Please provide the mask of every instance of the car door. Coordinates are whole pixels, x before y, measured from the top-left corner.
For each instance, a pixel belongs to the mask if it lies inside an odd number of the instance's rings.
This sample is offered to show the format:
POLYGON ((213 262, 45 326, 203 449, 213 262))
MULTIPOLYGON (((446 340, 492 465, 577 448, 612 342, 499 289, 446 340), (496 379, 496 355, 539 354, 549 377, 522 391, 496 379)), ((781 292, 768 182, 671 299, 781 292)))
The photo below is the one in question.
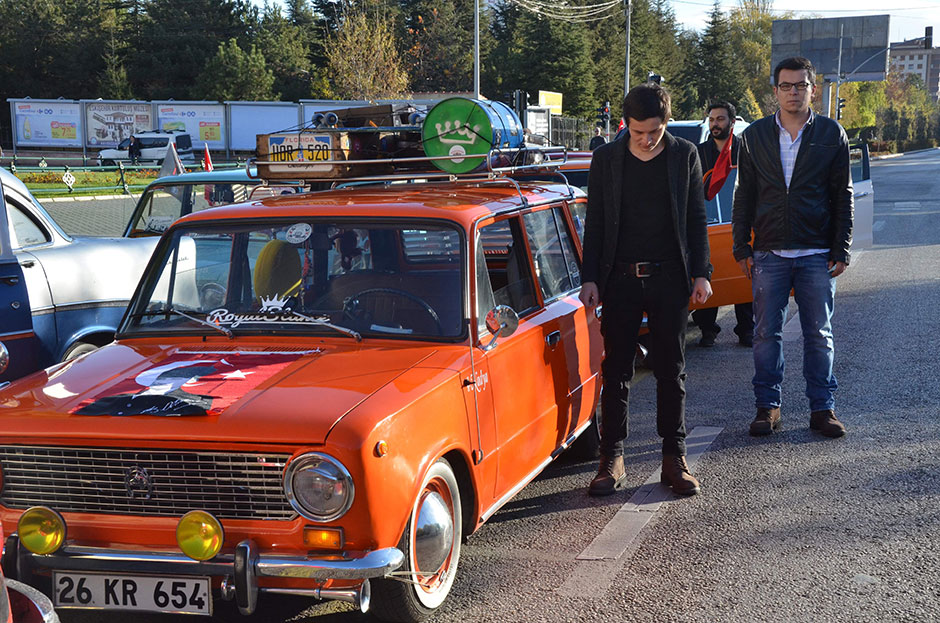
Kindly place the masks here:
POLYGON ((0 179, 0 250, 0 340, 8 355, 8 367, 0 373, 0 385, 39 368, 37 338, 33 330, 29 298, 23 271, 13 251, 12 236, 5 197, 6 192, 0 179))
POLYGON ((36 360, 40 368, 50 365, 58 360, 56 356, 59 350, 56 309, 45 266, 36 254, 45 249, 53 248, 55 242, 53 234, 40 217, 31 210, 32 204, 15 190, 5 192, 5 200, 10 238, 14 254, 21 268, 28 296, 33 330, 37 339, 37 347, 36 360))
MULTIPOLYGON (((518 328, 511 336, 498 338, 476 361, 477 376, 475 386, 481 425, 492 422, 494 446, 498 454, 495 493, 496 499, 514 491, 517 486, 531 479, 547 461, 558 446, 558 438, 569 428, 566 382, 564 370, 563 346, 554 336, 560 331, 556 312, 543 307, 534 282, 534 269, 520 216, 514 216, 485 224, 478 230, 486 269, 480 271, 490 283, 479 284, 477 317, 485 316, 487 301, 512 307, 520 317, 518 328)), ((479 341, 484 345, 490 342, 490 337, 478 321, 479 341)))
POLYGON ((602 342, 598 322, 590 322, 578 297, 581 284, 580 259, 564 204, 541 208, 527 213, 523 217, 527 237, 533 256, 533 263, 545 313, 551 318, 545 321, 547 332, 548 355, 551 359, 559 415, 556 441, 558 446, 569 439, 581 423, 587 422, 593 413, 595 390, 602 342))

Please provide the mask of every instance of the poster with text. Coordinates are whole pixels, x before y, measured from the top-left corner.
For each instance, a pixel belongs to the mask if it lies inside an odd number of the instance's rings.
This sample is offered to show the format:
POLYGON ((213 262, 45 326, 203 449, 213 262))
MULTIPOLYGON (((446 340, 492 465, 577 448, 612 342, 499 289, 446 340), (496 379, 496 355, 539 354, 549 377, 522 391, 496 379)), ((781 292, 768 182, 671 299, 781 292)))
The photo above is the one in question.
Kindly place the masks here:
POLYGON ((15 136, 17 146, 81 147, 81 105, 77 103, 54 101, 21 101, 13 101, 15 136))
POLYGON ((152 131, 155 127, 153 121, 152 106, 148 103, 87 102, 85 111, 87 134, 87 145, 93 147, 116 147, 120 142, 134 133, 152 131))
POLYGON ((225 149, 225 109, 223 105, 209 104, 191 104, 165 102, 157 104, 157 120, 159 129, 167 131, 185 131, 190 135, 194 150, 201 150, 204 144, 208 145, 210 149, 225 149))

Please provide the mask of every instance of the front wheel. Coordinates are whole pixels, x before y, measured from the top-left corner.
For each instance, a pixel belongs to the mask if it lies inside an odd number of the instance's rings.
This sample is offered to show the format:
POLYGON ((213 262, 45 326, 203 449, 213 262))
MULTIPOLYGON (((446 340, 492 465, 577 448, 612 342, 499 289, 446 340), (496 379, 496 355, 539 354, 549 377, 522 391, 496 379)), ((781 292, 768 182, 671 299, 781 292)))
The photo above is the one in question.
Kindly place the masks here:
POLYGON ((404 565, 393 576, 372 582, 371 611, 380 620, 402 623, 415 623, 425 620, 445 601, 454 581, 459 562, 462 530, 461 502, 458 485, 452 468, 445 459, 439 459, 428 471, 411 512, 410 518, 398 546, 404 555, 404 565))

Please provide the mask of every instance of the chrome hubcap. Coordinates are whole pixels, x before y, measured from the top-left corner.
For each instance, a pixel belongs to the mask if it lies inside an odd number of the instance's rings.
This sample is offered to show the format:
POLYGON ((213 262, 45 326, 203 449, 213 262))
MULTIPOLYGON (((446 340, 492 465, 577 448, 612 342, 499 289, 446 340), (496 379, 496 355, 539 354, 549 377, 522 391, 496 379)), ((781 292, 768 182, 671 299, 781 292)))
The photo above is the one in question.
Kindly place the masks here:
POLYGON ((454 539, 454 524, 450 509, 442 496, 435 491, 428 491, 423 496, 415 524, 414 543, 414 555, 417 572, 423 575, 434 575, 440 572, 450 555, 454 539))

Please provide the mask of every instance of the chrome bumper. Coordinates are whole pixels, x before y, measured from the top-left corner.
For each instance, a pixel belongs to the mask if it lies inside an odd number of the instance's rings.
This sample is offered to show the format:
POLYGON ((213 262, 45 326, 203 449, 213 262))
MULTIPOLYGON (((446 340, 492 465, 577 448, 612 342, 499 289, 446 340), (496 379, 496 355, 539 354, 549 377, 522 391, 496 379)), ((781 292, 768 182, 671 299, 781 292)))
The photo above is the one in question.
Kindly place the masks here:
POLYGON ((67 545, 51 555, 34 555, 20 545, 16 534, 7 538, 5 558, 16 557, 16 576, 26 577, 31 570, 37 568, 60 570, 172 575, 222 576, 222 598, 234 599, 243 615, 253 613, 257 604, 258 577, 302 578, 320 581, 333 580, 364 580, 358 591, 337 589, 274 589, 270 592, 303 594, 323 599, 338 599, 354 603, 361 608, 368 608, 368 580, 385 576, 402 565, 405 556, 396 548, 385 548, 369 552, 358 558, 325 559, 309 556, 291 556, 261 553, 253 540, 241 541, 232 554, 220 554, 208 561, 196 561, 184 555, 170 552, 143 552, 67 545))

